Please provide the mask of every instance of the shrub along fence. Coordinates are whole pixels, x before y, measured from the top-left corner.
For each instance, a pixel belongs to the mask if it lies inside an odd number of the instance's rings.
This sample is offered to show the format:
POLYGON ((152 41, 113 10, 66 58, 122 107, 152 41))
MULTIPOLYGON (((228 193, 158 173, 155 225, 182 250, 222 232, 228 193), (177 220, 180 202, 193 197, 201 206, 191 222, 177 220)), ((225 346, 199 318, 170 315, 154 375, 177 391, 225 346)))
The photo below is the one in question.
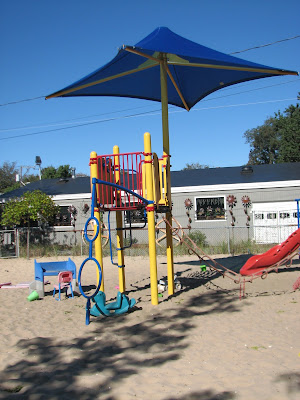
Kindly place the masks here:
MULTIPOLYGON (((21 228, 10 231, 0 231, 0 257, 18 257, 37 258, 47 256, 69 256, 88 255, 89 249, 89 245, 85 238, 82 230, 47 228, 21 228)), ((255 240, 255 228, 251 227, 225 227, 223 228, 182 229, 180 232, 176 231, 173 237, 174 251, 174 255, 185 255, 189 254, 188 247, 179 239, 184 234, 189 236, 198 247, 208 254, 226 254, 230 255, 243 254, 255 254, 262 253, 279 242, 267 243, 255 240)), ((138 228, 131 231, 125 231, 124 236, 124 248, 125 256, 148 256, 148 233, 147 228, 138 228)), ((116 247, 116 230, 111 230, 111 238, 109 239, 108 231, 104 229, 102 239, 104 256, 111 256, 115 258, 117 254, 116 247)), ((157 231, 156 235, 157 249, 157 255, 164 255, 166 252, 166 241, 164 229, 157 231)), ((266 235, 268 238, 268 228, 265 226, 266 235)), ((291 232, 297 229, 296 225, 295 227, 291 227, 291 232)), ((280 225, 276 229, 281 230, 280 225)), ((279 232, 277 236, 282 237, 279 232)), ((274 227, 271 228, 274 233, 274 227)))

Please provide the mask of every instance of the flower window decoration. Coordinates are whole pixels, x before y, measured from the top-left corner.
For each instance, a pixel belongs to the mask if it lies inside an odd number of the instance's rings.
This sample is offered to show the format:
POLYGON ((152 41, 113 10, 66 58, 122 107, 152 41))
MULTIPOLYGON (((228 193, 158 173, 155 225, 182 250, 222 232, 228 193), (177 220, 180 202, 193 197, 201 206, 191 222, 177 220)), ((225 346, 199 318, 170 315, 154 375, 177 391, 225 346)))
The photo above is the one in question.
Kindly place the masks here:
POLYGON ((242 203, 245 208, 249 208, 251 204, 251 200, 250 200, 249 196, 246 195, 241 198, 242 203))
POLYGON ((193 204, 191 200, 192 199, 186 198, 188 199, 185 199, 184 203, 185 207, 187 210, 191 210, 193 206, 193 204))
POLYGON ((205 211, 204 208, 200 208, 199 211, 199 215, 201 216, 205 215, 205 211))
POLYGON ((246 219, 246 226, 250 226, 249 221, 250 223, 250 216, 248 214, 248 209, 251 205, 251 201, 249 196, 245 195, 241 197, 241 199, 244 209, 244 213, 245 213, 247 218, 246 219))
POLYGON ((89 207, 90 208, 88 204, 85 203, 82 208, 83 213, 85 214, 89 211, 89 207))
POLYGON ((228 207, 231 209, 229 210, 231 217, 232 220, 231 225, 234 226, 235 226, 235 220, 236 220, 233 214, 233 212, 232 210, 235 205, 236 207, 237 200, 235 196, 233 195, 228 195, 226 199, 227 201, 228 207))
POLYGON ((76 217, 77 213, 77 210, 75 206, 71 205, 68 207, 68 211, 70 215, 71 221, 71 225, 75 226, 76 217))
POLYGON ((185 199, 184 203, 186 210, 187 208, 186 214, 188 218, 188 223, 187 227, 190 231, 191 227, 192 220, 190 216, 190 212, 189 211, 193 208, 193 204, 191 200, 192 199, 186 198, 188 199, 185 199))
POLYGON ((207 209, 207 215, 209 216, 213 214, 213 210, 212 207, 208 206, 207 209))
POLYGON ((228 204, 228 205, 231 209, 236 205, 237 201, 236 197, 233 195, 228 195, 226 199, 228 204))

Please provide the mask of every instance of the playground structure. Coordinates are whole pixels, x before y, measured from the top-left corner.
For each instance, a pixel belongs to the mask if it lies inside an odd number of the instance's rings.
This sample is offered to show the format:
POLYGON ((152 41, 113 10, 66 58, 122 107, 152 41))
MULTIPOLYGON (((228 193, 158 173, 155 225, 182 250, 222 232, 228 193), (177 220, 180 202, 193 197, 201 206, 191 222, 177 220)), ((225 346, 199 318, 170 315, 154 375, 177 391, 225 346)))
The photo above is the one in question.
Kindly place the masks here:
MULTIPOLYGON (((128 153, 120 153, 118 145, 113 147, 113 154, 97 156, 95 152, 91 153, 90 163, 92 184, 95 188, 96 204, 92 205, 94 209, 94 221, 97 225, 100 221, 100 212, 107 211, 116 211, 117 252, 119 275, 119 287, 122 294, 125 290, 124 240, 123 235, 124 230, 122 212, 139 210, 146 213, 148 228, 150 267, 151 295, 152 304, 158 305, 156 248, 155 235, 155 212, 162 212, 171 214, 170 159, 170 155, 164 155, 160 160, 151 149, 151 137, 149 133, 144 133, 144 152, 128 153)), ((100 290, 104 291, 103 254, 101 242, 101 231, 95 240, 95 256, 102 268, 102 281, 100 290)), ((168 272, 169 294, 174 294, 174 284, 172 284, 174 273, 172 264, 172 269, 168 272)), ((172 236, 170 231, 170 240, 172 244, 172 236)), ((95 234, 97 229, 95 225, 95 234)))
MULTIPOLYGON (((165 222, 163 218, 157 221, 155 226, 156 236, 156 242, 159 247, 164 247, 163 243, 165 242, 166 238, 166 231, 165 222)), ((183 233, 183 228, 179 222, 173 217, 172 218, 173 223, 172 230, 173 242, 174 242, 173 246, 176 247, 180 244, 180 240, 177 235, 178 232, 182 237, 183 233)), ((101 231, 101 235, 102 249, 106 247, 110 242, 110 235, 111 229, 109 229, 105 223, 102 223, 101 231)), ((89 238, 92 238, 94 235, 94 225, 92 221, 91 221, 87 230, 86 233, 89 238)), ((88 242, 85 238, 85 230, 83 229, 81 234, 84 245, 88 244, 88 242)), ((145 227, 145 224, 141 227, 136 228, 131 226, 129 230, 142 229, 145 227)))
MULTIPOLYGON (((81 234, 84 244, 88 244, 90 242, 85 238, 86 236, 87 235, 90 240, 94 235, 94 225, 93 221, 90 221, 89 225, 86 230, 84 228, 81 233, 81 234)), ((101 228, 101 236, 102 248, 106 247, 106 246, 109 242, 109 240, 108 227, 102 221, 101 228)))
MULTIPOLYGON (((181 240, 180 237, 184 236, 184 231, 180 223, 172 216, 172 224, 171 231, 174 243, 173 246, 176 247, 181 244, 181 240)), ((162 243, 161 242, 166 240, 167 236, 167 232, 165 219, 161 218, 156 224, 155 228, 156 230, 157 235, 156 242, 158 246, 162 247, 162 243)))
POLYGON ((297 72, 274 68, 236 58, 195 43, 176 34, 165 27, 160 27, 134 46, 123 45, 114 60, 87 76, 57 92, 53 93, 45 98, 76 96, 115 96, 139 98, 161 102, 162 111, 163 155, 161 160, 151 151, 150 133, 144 135, 144 152, 121 154, 115 145, 113 155, 98 156, 95 152, 91 153, 92 208, 91 217, 87 222, 95 221, 94 236, 91 240, 85 233, 85 237, 89 243, 89 258, 83 262, 79 272, 79 289, 81 271, 87 261, 92 260, 98 267, 98 285, 94 294, 87 297, 87 310, 89 313, 90 300, 95 298, 100 288, 104 290, 103 268, 101 238, 100 211, 116 211, 117 243, 120 293, 125 291, 125 279, 123 245, 123 232, 121 211, 143 209, 147 214, 150 266, 151 300, 153 305, 158 305, 155 229, 154 212, 165 213, 167 250, 168 280, 168 295, 174 294, 174 279, 171 199, 168 103, 184 108, 188 111, 201 99, 219 89, 244 81, 280 75, 298 75, 297 72), (92 251, 93 243, 95 248, 95 259, 92 251))
MULTIPOLYGON (((200 249, 184 231, 178 222, 172 216, 170 174, 170 155, 164 155, 160 160, 151 149, 151 137, 149 133, 144 133, 144 151, 133 153, 119 153, 119 146, 114 146, 112 154, 98 156, 96 152, 92 152, 90 156, 91 182, 92 196, 91 217, 87 220, 85 228, 85 238, 90 244, 89 256, 83 263, 80 269, 78 278, 80 291, 88 299, 87 306, 87 324, 89 323, 90 305, 90 300, 96 303, 92 309, 91 314, 95 316, 102 315, 120 314, 129 310, 135 303, 134 299, 129 300, 125 294, 126 288, 124 254, 124 241, 123 232, 131 227, 123 227, 122 212, 139 211, 145 214, 145 221, 148 225, 148 231, 150 270, 151 301, 153 305, 158 305, 158 297, 156 247, 162 239, 167 239, 168 279, 167 283, 169 296, 174 294, 173 239, 180 244, 185 243, 190 254, 195 254, 201 262, 205 260, 208 267, 240 284, 240 294, 245 292, 245 283, 259 277, 265 278, 270 270, 275 270, 291 261, 296 254, 300 244, 300 228, 296 231, 283 243, 278 245, 261 255, 251 257, 237 273, 223 266, 200 249), (119 291, 116 302, 106 305, 104 290, 103 245, 106 240, 102 241, 103 223, 101 219, 101 212, 112 212, 116 212, 117 250, 119 281, 119 291), (98 285, 95 292, 90 296, 86 296, 82 290, 80 282, 81 272, 85 264, 89 259, 96 263, 98 270, 98 285), (155 226, 155 213, 166 214, 155 226), (94 236, 88 235, 88 229, 93 224, 94 228, 94 236), (155 234, 158 228, 163 234, 158 241, 155 234), (172 228, 172 219, 176 226, 172 228), (93 245, 95 253, 93 258, 93 245)), ((110 223, 108 223, 109 240, 111 245, 110 223)))
POLYGON ((147 131, 144 135, 144 152, 120 153, 118 146, 114 146, 112 154, 98 156, 96 152, 91 152, 90 159, 91 183, 92 195, 91 216, 87 221, 85 227, 85 238, 89 243, 89 256, 81 265, 78 276, 79 288, 83 296, 87 297, 87 312, 86 323, 89 324, 90 300, 94 301, 100 310, 103 305, 109 310, 115 309, 115 305, 110 307, 105 306, 105 297, 98 295, 99 290, 104 293, 103 251, 101 233, 101 212, 116 212, 117 248, 117 263, 119 274, 119 281, 120 299, 116 303, 116 310, 125 310, 133 306, 134 302, 122 297, 126 289, 125 279, 124 246, 123 231, 128 228, 123 227, 122 211, 139 211, 145 214, 145 221, 148 225, 148 233, 150 268, 151 301, 153 305, 158 305, 158 297, 157 276, 155 212, 166 214, 165 220, 167 221, 165 235, 167 243, 168 277, 168 291, 171 296, 174 292, 174 279, 172 235, 171 195, 170 172, 170 155, 164 153, 161 159, 151 150, 151 136, 147 131), (81 284, 81 273, 84 266, 89 261, 96 263, 98 284, 94 293, 90 297, 83 292, 81 284), (94 237, 88 236, 88 228, 93 223, 94 228, 94 237), (93 245, 95 256, 93 258, 93 245))

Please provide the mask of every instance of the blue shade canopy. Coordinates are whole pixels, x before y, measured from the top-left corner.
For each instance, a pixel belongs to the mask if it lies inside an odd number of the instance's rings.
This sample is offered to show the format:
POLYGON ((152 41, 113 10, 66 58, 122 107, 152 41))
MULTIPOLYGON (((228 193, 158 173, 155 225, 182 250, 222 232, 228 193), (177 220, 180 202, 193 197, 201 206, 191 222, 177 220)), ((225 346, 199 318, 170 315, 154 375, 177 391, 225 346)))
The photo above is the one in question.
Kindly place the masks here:
POLYGON ((114 59, 102 67, 83 78, 61 90, 46 97, 46 99, 54 97, 83 96, 111 96, 139 98, 161 102, 160 71, 161 63, 166 70, 168 76, 167 81, 168 103, 189 110, 199 101, 211 93, 222 88, 241 82, 262 78, 281 75, 298 75, 297 72, 275 68, 251 62, 219 52, 179 36, 164 26, 155 30, 149 35, 134 46, 123 45, 114 59))

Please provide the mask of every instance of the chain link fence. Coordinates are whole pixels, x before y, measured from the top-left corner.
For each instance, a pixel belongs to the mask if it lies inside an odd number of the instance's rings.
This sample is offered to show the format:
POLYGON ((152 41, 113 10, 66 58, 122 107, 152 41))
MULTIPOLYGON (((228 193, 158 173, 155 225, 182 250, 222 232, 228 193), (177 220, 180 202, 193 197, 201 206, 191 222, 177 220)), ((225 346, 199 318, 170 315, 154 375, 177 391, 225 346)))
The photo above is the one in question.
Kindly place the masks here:
MULTIPOLYGON (((208 227, 199 229, 173 228, 173 237, 174 255, 184 255, 189 254, 189 249, 185 244, 184 237, 188 236, 204 252, 211 255, 216 254, 234 255, 241 254, 256 254, 264 252, 276 244, 285 240, 291 233, 297 229, 297 225, 280 225, 276 226, 225 227, 220 228, 208 227)), ((89 243, 85 238, 83 230, 48 228, 22 228, 11 231, 0 231, 0 257, 18 257, 37 258, 47 256, 84 256, 89 254, 89 243)), ((148 256, 148 231, 146 227, 124 230, 124 239, 123 246, 125 256, 148 256)), ((102 230, 103 256, 110 256, 114 259, 117 255, 117 231, 112 228, 110 236, 108 229, 104 226, 102 230)), ((166 234, 165 227, 163 226, 156 230, 157 255, 166 255, 166 234)), ((93 235, 92 230, 88 234, 93 235)))
POLYGON ((2 230, 4 231, 0 231, 0 258, 9 258, 18 257, 19 255, 19 242, 18 231, 16 230, 2 230))

